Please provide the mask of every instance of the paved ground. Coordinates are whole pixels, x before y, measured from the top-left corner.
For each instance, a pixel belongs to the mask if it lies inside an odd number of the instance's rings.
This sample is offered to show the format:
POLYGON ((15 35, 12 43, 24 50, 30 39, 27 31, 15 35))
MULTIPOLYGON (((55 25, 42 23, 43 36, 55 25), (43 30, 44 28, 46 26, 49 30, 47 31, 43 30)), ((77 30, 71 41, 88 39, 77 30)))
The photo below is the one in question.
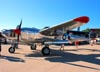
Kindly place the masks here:
POLYGON ((0 72, 100 72, 100 45, 91 46, 89 45, 82 45, 78 47, 80 48, 76 51, 74 46, 67 46, 65 47, 65 51, 59 51, 60 46, 51 46, 52 50, 51 54, 50 56, 46 56, 46 57, 42 55, 40 51, 41 49, 42 48, 38 47, 37 51, 31 51, 29 46, 25 45, 20 45, 19 47, 14 54, 10 54, 8 51, 8 48, 11 46, 9 45, 2 45, 2 58, 0 58, 0 72))

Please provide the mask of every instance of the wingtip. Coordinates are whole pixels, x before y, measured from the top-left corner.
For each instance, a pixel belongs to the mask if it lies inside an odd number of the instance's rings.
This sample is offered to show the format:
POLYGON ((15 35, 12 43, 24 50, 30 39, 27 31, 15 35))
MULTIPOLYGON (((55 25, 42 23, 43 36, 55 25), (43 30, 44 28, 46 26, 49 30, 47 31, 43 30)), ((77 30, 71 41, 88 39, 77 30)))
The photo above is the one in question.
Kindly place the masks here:
POLYGON ((89 22, 89 17, 85 16, 81 16, 81 17, 76 18, 72 21, 76 21, 80 22, 85 23, 89 22))

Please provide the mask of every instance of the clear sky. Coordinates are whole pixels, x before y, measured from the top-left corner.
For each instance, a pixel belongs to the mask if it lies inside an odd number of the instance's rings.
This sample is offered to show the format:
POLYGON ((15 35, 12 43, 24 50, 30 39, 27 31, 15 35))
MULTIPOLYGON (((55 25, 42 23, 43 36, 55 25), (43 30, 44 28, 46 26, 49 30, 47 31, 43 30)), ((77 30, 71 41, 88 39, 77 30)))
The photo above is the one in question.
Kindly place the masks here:
POLYGON ((90 21, 85 25, 81 27, 81 31, 82 30, 86 28, 100 28, 100 0, 0 0, 0 30, 5 29, 11 29, 16 28, 16 27, 20 22, 21 18, 23 18, 23 22, 22 27, 33 27, 41 29, 42 28, 46 26, 53 26, 58 24, 72 19, 78 17, 82 16, 86 16, 90 17, 90 21))

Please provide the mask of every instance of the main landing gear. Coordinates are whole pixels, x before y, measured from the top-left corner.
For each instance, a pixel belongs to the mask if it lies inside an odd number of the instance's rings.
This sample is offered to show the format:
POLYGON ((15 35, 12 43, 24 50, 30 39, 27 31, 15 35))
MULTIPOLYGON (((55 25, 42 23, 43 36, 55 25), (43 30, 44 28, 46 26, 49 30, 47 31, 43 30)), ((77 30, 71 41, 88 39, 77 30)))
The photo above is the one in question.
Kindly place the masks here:
MULTIPOLYGON (((42 48, 41 53, 44 55, 49 55, 50 54, 50 50, 49 45, 46 45, 42 48)), ((36 44, 32 44, 30 47, 31 50, 36 50, 37 46, 36 44)))
POLYGON ((50 53, 50 48, 48 46, 44 46, 46 47, 43 47, 41 51, 43 55, 49 55, 50 53))

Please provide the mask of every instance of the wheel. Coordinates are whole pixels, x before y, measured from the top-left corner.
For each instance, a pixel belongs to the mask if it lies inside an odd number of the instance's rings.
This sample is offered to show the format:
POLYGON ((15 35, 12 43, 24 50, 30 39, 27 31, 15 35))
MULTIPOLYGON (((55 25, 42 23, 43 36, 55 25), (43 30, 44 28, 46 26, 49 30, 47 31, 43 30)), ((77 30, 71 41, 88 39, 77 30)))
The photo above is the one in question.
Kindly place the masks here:
POLYGON ((50 53, 50 48, 48 47, 43 47, 42 52, 43 55, 49 55, 50 53))
POLYGON ((36 44, 32 44, 31 46, 31 50, 36 50, 36 44))
POLYGON ((14 47, 10 47, 9 50, 10 53, 14 53, 15 52, 15 48, 14 47))

